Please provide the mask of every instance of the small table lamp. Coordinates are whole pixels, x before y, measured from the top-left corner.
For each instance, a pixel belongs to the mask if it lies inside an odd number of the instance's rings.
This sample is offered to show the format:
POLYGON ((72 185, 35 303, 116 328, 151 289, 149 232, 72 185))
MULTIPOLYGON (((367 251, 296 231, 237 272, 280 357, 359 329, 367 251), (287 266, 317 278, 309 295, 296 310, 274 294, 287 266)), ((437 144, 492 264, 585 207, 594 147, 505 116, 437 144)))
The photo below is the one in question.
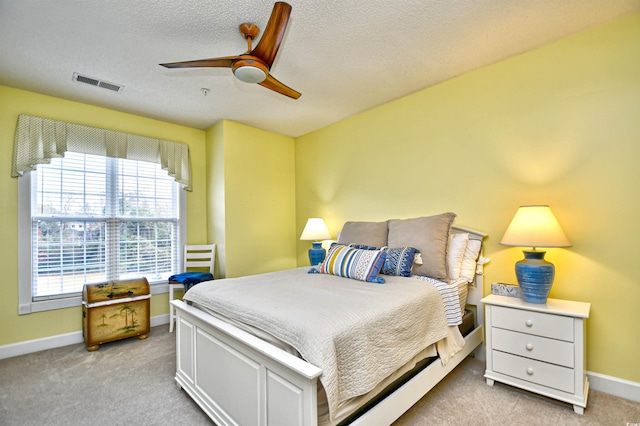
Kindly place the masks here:
POLYGON ((533 251, 523 250, 525 259, 518 261, 515 266, 517 279, 525 302, 534 303, 545 303, 553 283, 555 272, 555 266, 544 259, 545 251, 537 251, 535 247, 571 247, 570 243, 549 207, 545 205, 535 205, 531 206, 521 206, 516 213, 500 242, 501 245, 533 247, 533 251))
POLYGON ((309 218, 299 240, 308 241, 313 241, 312 246, 309 250, 309 256, 310 264, 313 266, 320 264, 325 259, 326 251, 321 245, 321 240, 326 240, 331 238, 329 231, 323 219, 321 218, 309 218))

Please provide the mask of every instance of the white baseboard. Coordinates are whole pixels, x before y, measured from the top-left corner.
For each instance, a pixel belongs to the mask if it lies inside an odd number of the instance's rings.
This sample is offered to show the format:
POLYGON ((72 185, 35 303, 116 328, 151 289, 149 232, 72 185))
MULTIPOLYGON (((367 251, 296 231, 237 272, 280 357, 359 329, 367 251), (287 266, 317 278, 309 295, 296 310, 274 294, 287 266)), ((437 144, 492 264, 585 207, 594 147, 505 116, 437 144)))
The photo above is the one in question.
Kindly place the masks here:
POLYGON ((630 381, 614 377, 588 371, 587 374, 589 381, 589 387, 594 390, 636 402, 640 402, 640 383, 630 381))
MULTIPOLYGON (((78 331, 70 333, 38 339, 0 346, 0 359, 4 359, 64 346, 81 343, 84 341, 82 331, 78 331)), ((591 389, 601 392, 637 402, 640 402, 640 383, 630 381, 593 372, 587 372, 591 389)), ((169 323, 169 314, 155 316, 150 318, 150 323, 151 327, 167 324, 169 323)))
MULTIPOLYGON (((0 346, 0 359, 4 359, 36 352, 44 350, 76 344, 84 342, 82 331, 78 331, 59 335, 0 346)), ((169 314, 155 316, 150 318, 150 326, 152 327, 169 323, 169 314)))

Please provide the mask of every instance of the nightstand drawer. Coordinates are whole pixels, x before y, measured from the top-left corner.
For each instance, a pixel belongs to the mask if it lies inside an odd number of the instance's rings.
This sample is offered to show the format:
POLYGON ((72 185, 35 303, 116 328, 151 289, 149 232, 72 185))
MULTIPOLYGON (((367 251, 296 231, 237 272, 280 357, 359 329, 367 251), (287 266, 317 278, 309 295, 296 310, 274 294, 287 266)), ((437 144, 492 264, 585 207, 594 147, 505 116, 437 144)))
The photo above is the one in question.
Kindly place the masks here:
POLYGON ((493 350, 493 371, 514 377, 519 379, 562 391, 569 393, 574 393, 574 369, 563 367, 509 354, 493 350))
POLYGON ((509 308, 498 306, 494 306, 492 310, 492 326, 509 330, 573 342, 574 340, 573 325, 574 323, 572 318, 568 317, 524 310, 509 308))
POLYGON ((492 347, 497 350, 542 361, 573 368, 574 366, 574 344, 569 342, 547 338, 496 328, 492 328, 492 347))

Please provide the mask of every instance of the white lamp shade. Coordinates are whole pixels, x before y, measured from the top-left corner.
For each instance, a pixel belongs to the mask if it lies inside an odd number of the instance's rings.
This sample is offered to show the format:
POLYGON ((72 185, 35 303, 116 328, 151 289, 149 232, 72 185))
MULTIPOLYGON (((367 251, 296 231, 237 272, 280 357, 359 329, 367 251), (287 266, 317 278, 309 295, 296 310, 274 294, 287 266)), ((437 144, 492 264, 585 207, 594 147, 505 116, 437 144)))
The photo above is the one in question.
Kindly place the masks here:
POLYGON ((300 238, 300 240, 309 241, 317 241, 330 239, 331 235, 323 219, 321 218, 309 218, 304 229, 300 238))
POLYGON ((545 205, 534 205, 530 206, 521 206, 516 213, 500 242, 501 245, 528 247, 570 247, 571 244, 564 233, 560 225, 549 207, 545 205))

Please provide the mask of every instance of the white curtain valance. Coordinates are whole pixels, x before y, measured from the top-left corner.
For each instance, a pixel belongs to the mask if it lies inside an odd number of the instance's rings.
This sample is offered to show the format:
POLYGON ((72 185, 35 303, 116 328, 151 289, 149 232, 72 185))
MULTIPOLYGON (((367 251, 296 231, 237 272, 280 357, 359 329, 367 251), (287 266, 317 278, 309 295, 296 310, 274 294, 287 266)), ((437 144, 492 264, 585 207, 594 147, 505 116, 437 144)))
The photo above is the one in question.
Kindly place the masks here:
POLYGON ((187 190, 191 192, 191 180, 189 148, 187 144, 156 139, 142 136, 27 115, 19 115, 15 138, 12 171, 12 178, 22 176, 25 171, 35 170, 38 164, 48 164, 52 158, 63 157, 65 152, 69 151, 102 156, 150 162, 160 164, 164 170, 187 190))

